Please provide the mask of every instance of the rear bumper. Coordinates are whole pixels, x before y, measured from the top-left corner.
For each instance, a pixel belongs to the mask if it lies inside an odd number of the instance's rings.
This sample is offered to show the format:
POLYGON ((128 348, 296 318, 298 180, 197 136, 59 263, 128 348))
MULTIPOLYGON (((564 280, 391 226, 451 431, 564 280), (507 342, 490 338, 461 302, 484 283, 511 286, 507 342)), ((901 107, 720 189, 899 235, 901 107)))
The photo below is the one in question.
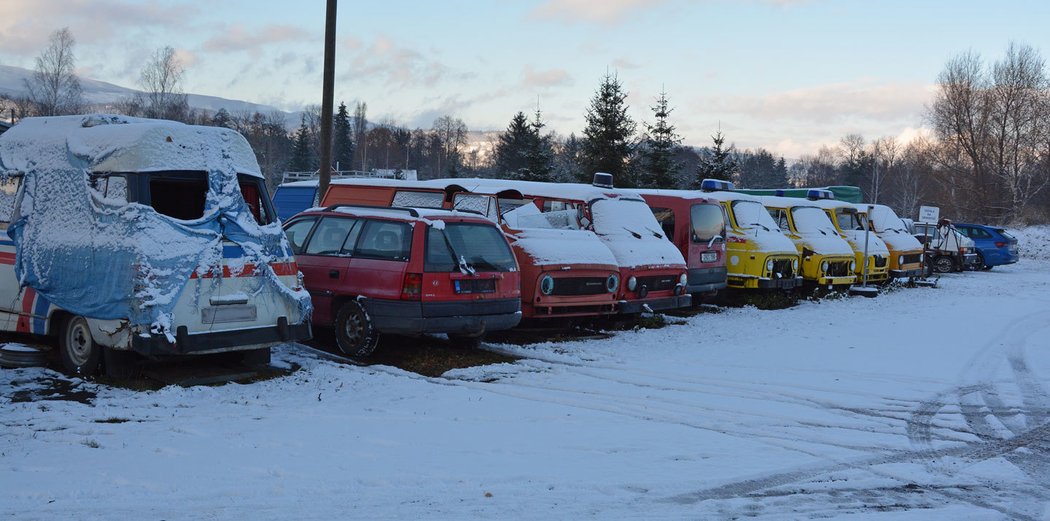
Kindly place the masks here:
POLYGON ((369 314, 376 329, 381 333, 416 335, 427 333, 451 333, 476 334, 513 328, 519 323, 522 317, 520 298, 508 299, 480 300, 473 301, 432 303, 375 299, 364 299, 362 303, 369 314))
POLYGON ((727 269, 724 267, 716 267, 714 268, 689 268, 687 274, 687 283, 686 292, 691 294, 708 292, 723 289, 727 286, 727 269))
POLYGON ((132 335, 131 350, 147 356, 181 355, 257 349, 284 342, 307 340, 312 337, 310 321, 290 326, 285 317, 279 317, 277 325, 265 327, 190 334, 185 326, 181 326, 176 329, 176 343, 169 342, 166 336, 154 334, 147 337, 139 335, 132 335))
POLYGON ((674 296, 632 300, 619 301, 619 314, 637 314, 646 311, 645 306, 648 306, 649 310, 658 311, 688 307, 692 305, 692 298, 690 294, 686 294, 674 296))

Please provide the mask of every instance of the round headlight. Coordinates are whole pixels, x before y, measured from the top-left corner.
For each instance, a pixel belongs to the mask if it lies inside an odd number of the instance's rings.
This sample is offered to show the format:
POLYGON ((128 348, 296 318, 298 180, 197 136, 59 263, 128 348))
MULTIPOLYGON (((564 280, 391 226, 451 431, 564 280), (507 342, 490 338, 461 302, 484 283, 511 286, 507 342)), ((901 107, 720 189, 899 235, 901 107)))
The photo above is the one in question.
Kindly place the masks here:
POLYGON ((821 270, 825 272, 828 270, 829 265, 827 261, 823 261, 821 264, 821 270))
POLYGON ((686 273, 682 273, 679 278, 679 285, 684 286, 686 285, 688 281, 688 277, 686 273))
POLYGON ((898 259, 898 265, 900 266, 904 265, 905 261, 904 257, 902 254, 898 259))
POLYGON ((767 271, 772 271, 774 266, 774 263, 772 259, 767 260, 767 261, 765 266, 767 271))
POLYGON ((607 278, 607 290, 611 293, 615 293, 618 288, 619 284, 619 279, 617 275, 613 274, 607 278))
POLYGON ((632 276, 628 279, 627 284, 627 289, 630 291, 634 291, 637 287, 637 281, 636 277, 632 276))
POLYGON ((854 271, 856 269, 856 265, 855 261, 851 261, 849 267, 850 271, 854 271))
POLYGON ((797 258, 792 260, 792 264, 793 270, 797 270, 799 266, 799 262, 797 258))
POLYGON ((549 275, 544 275, 541 279, 540 284, 540 288, 541 292, 545 295, 549 295, 553 292, 554 286, 554 279, 549 275))

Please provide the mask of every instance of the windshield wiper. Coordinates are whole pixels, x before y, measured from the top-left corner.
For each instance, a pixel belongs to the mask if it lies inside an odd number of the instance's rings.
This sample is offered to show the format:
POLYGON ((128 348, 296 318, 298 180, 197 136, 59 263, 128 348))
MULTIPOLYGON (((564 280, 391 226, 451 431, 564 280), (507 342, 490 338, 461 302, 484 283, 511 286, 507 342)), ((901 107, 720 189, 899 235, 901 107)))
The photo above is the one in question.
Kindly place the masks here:
POLYGON ((641 239, 641 234, 640 234, 625 227, 622 228, 624 229, 637 239, 641 239))
POLYGON ((653 230, 647 227, 645 229, 652 233, 656 238, 661 239, 665 237, 660 233, 653 230))
POLYGON ((723 237, 717 234, 716 235, 712 237, 707 246, 709 248, 711 248, 716 241, 717 240, 721 240, 725 241, 723 237))
POLYGON ((475 275, 476 269, 468 264, 463 256, 458 254, 448 237, 443 228, 441 232, 444 241, 457 265, 457 267, 462 274, 469 275, 475 275))
POLYGON ((750 226, 758 226, 762 228, 766 231, 771 231, 771 230, 760 223, 756 223, 750 223, 750 226))

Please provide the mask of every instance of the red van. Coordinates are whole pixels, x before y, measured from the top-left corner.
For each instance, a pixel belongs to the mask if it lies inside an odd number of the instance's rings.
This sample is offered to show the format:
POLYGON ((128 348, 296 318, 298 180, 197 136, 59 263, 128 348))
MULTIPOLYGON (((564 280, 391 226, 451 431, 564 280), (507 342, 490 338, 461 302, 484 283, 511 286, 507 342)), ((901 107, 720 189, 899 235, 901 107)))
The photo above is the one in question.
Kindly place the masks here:
POLYGON ((637 192, 604 186, 563 183, 553 183, 482 179, 455 179, 472 193, 497 193, 515 191, 523 196, 523 205, 505 213, 503 217, 510 226, 537 226, 541 224, 557 229, 592 231, 610 251, 616 260, 620 273, 618 314, 633 314, 687 307, 693 302, 686 290, 688 280, 685 261, 681 253, 668 239, 643 199, 637 192))
POLYGON ((371 179, 340 179, 331 184, 321 204, 351 203, 384 206, 411 206, 427 208, 445 208, 478 213, 499 224, 511 245, 520 269, 523 320, 577 319, 615 314, 617 310, 617 295, 620 283, 619 272, 615 257, 593 233, 579 230, 509 226, 502 218, 503 214, 516 208, 525 202, 521 194, 513 190, 496 193, 470 193, 456 182, 447 180, 411 181, 371 179))
POLYGON ((720 204, 716 201, 689 191, 644 189, 639 190, 668 238, 676 245, 686 261, 688 272, 687 292, 693 295, 694 303, 703 295, 711 296, 727 286, 725 223, 720 204))
POLYGON ((521 319, 520 279, 514 255, 500 230, 489 220, 456 212, 395 207, 383 208, 340 204, 297 214, 283 226, 314 304, 313 325, 333 327, 339 349, 350 356, 365 357, 375 349, 380 334, 420 335, 426 333, 446 333, 454 343, 477 346, 484 332, 513 328, 521 319))

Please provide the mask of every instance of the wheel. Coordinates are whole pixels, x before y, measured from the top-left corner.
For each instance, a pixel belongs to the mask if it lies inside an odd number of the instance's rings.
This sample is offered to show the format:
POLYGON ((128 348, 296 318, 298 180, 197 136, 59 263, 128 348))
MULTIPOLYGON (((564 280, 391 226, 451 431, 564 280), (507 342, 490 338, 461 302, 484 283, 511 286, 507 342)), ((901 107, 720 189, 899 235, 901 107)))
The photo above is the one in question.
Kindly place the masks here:
POLYGON ((468 335, 454 334, 450 333, 448 336, 450 343, 453 347, 463 349, 476 349, 481 346, 483 335, 468 335))
POLYGON ((984 258, 982 253, 978 252, 977 255, 977 267, 982 270, 987 271, 992 269, 992 266, 987 265, 984 258))
POLYGON ((59 333, 59 353, 63 368, 68 372, 75 375, 94 376, 97 372, 101 355, 102 348, 93 341, 87 320, 81 316, 70 316, 63 321, 59 333))
POLYGON ((955 262, 951 257, 945 256, 937 256, 933 262, 933 269, 939 273, 949 273, 955 271, 955 262))
POLYGON ((367 357, 375 350, 379 339, 379 334, 375 329, 364 307, 355 299, 344 304, 337 313, 334 325, 334 331, 336 338, 336 343, 341 352, 351 357, 367 357))

